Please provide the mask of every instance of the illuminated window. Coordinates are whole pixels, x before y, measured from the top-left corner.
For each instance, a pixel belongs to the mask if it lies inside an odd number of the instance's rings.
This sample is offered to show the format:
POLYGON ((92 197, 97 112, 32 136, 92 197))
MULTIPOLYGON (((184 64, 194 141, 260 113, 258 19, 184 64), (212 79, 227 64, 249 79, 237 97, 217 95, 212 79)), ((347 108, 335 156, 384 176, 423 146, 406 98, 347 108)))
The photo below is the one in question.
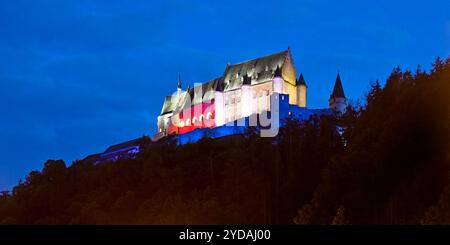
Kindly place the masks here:
POLYGON ((194 116, 192 120, 193 125, 194 124, 197 123, 197 117, 194 116))
POLYGON ((202 113, 199 117, 199 121, 202 122, 204 120, 204 116, 202 113))
POLYGON ((212 119, 212 113, 210 112, 208 112, 206 118, 207 120, 212 119))
POLYGON ((184 122, 182 120, 180 123, 180 127, 184 127, 184 122))

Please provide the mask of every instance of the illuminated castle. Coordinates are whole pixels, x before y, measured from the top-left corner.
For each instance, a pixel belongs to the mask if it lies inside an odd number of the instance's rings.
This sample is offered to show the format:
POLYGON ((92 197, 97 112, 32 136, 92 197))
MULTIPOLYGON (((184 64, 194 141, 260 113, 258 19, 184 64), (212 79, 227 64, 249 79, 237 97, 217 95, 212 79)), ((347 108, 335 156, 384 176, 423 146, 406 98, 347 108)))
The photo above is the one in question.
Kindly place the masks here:
MULTIPOLYGON (((295 116, 302 119, 313 114, 330 112, 330 109, 317 109, 313 110, 307 108, 307 85, 302 74, 297 78, 290 48, 284 51, 270 55, 232 65, 228 64, 222 76, 182 91, 180 76, 178 80, 178 87, 175 93, 166 97, 160 114, 157 119, 158 132, 153 137, 154 141, 170 135, 183 135, 196 129, 209 128, 217 128, 234 121, 264 112, 270 111, 272 96, 280 97, 280 101, 286 98, 285 105, 279 108, 282 116, 295 116)), ((329 100, 330 108, 339 111, 344 111, 347 104, 340 78, 338 73, 334 88, 329 100)))
POLYGON ((307 119, 313 115, 319 115, 328 114, 334 111, 343 112, 347 105, 339 73, 337 76, 333 91, 329 99, 329 108, 321 109, 315 109, 307 108, 307 85, 302 74, 297 78, 291 53, 289 48, 282 52, 227 66, 223 76, 187 89, 183 91, 180 77, 179 76, 177 90, 174 94, 165 97, 164 103, 160 114, 157 119, 158 132, 153 136, 153 140, 145 136, 108 147, 104 152, 90 155, 84 159, 95 164, 122 159, 134 158, 140 151, 143 146, 147 145, 158 144, 158 140, 171 136, 179 145, 198 141, 206 135, 212 138, 218 138, 231 135, 242 134, 250 126, 251 117, 255 115, 270 114, 271 119, 277 116, 277 126, 281 126, 285 118, 292 117, 300 120, 307 119), (278 107, 273 107, 275 101, 278 107), (245 122, 239 126, 239 121, 245 122), (274 108, 276 113, 271 113, 274 108))

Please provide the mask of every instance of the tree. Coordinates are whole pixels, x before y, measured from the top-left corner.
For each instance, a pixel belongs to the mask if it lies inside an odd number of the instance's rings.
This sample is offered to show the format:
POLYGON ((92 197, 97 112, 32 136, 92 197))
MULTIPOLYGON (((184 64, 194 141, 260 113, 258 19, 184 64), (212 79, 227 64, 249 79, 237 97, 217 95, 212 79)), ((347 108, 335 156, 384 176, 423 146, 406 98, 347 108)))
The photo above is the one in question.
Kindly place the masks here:
POLYGON ((344 215, 344 211, 345 209, 343 205, 340 205, 337 210, 336 214, 331 224, 334 225, 346 225, 350 224, 348 220, 346 219, 344 215))

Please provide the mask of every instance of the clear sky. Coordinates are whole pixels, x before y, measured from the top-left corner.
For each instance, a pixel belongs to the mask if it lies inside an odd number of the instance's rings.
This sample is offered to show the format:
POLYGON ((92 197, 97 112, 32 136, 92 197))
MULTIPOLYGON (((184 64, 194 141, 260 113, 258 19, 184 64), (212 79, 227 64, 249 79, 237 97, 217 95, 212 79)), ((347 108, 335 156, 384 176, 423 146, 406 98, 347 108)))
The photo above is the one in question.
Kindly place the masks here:
POLYGON ((195 82, 202 82, 222 75, 227 63, 235 63, 291 48, 297 71, 303 73, 308 85, 308 106, 314 108, 326 107, 338 69, 347 97, 354 101, 363 97, 369 86, 369 82, 377 79, 384 80, 395 66, 412 69, 421 63, 427 69, 436 56, 447 57, 450 53, 450 1, 330 1, 316 0, 294 1, 191 1, 43 0, 0 0, 0 190, 9 189, 32 170, 40 170, 47 159, 64 159, 68 164, 89 154, 103 151, 109 145, 144 135, 152 135, 156 130, 156 118, 161 109, 164 96, 175 91, 177 75, 181 73, 184 87, 195 82))

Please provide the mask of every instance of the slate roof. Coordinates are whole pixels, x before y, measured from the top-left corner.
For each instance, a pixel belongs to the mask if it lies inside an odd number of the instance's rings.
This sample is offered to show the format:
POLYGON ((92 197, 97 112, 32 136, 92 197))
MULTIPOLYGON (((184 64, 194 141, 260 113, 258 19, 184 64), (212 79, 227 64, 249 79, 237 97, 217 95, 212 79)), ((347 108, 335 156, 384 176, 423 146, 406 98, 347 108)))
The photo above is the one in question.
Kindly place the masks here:
POLYGON ((290 53, 289 49, 284 51, 270 55, 239 63, 227 66, 225 73, 223 77, 224 82, 222 87, 224 91, 227 91, 239 88, 243 85, 243 76, 246 75, 252 78, 252 85, 261 83, 273 78, 273 76, 277 67, 282 67, 287 57, 290 53))
POLYGON ((305 85, 306 87, 306 83, 302 73, 301 72, 300 76, 296 82, 296 85, 305 85))
POLYGON ((334 87, 332 94, 329 96, 332 98, 342 97, 345 98, 344 90, 343 89, 340 76, 339 73, 338 73, 334 87))
POLYGON ((181 108, 181 106, 185 104, 186 97, 189 93, 190 89, 187 90, 189 91, 182 91, 178 96, 177 94, 166 96, 165 99, 161 113, 161 115, 162 115, 173 112, 174 111, 180 108, 181 108))
POLYGON ((101 155, 101 153, 96 153, 98 154, 93 154, 89 155, 85 158, 82 160, 86 161, 95 162, 99 160, 101 155))
MULTIPOLYGON (((162 115, 186 108, 187 106, 187 95, 191 96, 191 105, 193 105, 209 101, 214 98, 214 91, 227 91, 240 88, 244 84, 248 84, 253 85, 265 82, 271 79, 276 75, 281 75, 281 70, 288 56, 290 56, 290 51, 288 48, 287 50, 247 61, 227 66, 223 76, 204 83, 186 91, 181 92, 180 95, 172 95, 166 96, 162 109, 161 114, 162 115)), ((177 80, 179 81, 178 85, 181 85, 180 78, 177 80)))
POLYGON ((124 149, 136 146, 139 146, 142 142, 142 137, 135 139, 124 142, 114 145, 111 146, 107 148, 103 154, 113 152, 124 149))
POLYGON ((214 99, 214 92, 217 90, 218 84, 222 82, 222 77, 220 77, 215 79, 194 87, 190 92, 191 97, 192 101, 192 105, 195 105, 200 103, 209 101, 213 99, 214 99))

